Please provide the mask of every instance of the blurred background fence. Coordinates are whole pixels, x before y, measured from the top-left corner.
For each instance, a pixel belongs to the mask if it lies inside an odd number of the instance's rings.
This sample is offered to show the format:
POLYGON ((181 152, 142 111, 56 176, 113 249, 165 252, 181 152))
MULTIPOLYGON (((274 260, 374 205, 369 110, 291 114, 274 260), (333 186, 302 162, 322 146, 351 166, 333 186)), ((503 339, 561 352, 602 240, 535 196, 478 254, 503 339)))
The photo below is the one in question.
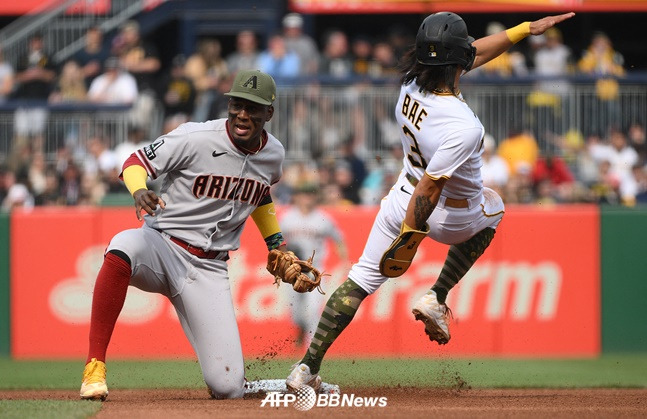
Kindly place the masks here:
MULTIPOLYGON (((594 134, 604 135, 610 128, 624 128, 635 122, 642 123, 647 113, 647 76, 636 76, 621 81, 618 96, 613 100, 599 100, 593 79, 580 77, 553 82, 563 94, 558 95, 543 92, 536 87, 539 79, 528 78, 508 79, 467 78, 462 91, 465 99, 484 124, 486 130, 498 143, 516 130, 524 129, 533 132, 543 153, 561 154, 560 142, 566 133, 576 133, 586 136, 594 134)), ((280 86, 275 106, 277 114, 266 128, 285 144, 288 159, 297 160, 325 157, 333 158, 340 155, 342 144, 352 137, 357 154, 369 162, 384 155, 393 146, 399 146, 398 127, 393 116, 399 88, 394 79, 378 83, 355 82, 346 84, 306 83, 280 86)), ((48 160, 54 161, 58 149, 64 146, 75 148, 78 154, 87 152, 83 144, 78 143, 96 135, 104 137, 111 148, 128 140, 132 111, 129 106, 113 106, 86 104, 48 104, 10 102, 0 105, 0 161, 10 159, 15 144, 21 141, 16 135, 17 111, 41 106, 46 112, 42 148, 48 160)), ((152 140, 162 134, 162 107, 158 105, 146 127, 145 140, 152 140)))

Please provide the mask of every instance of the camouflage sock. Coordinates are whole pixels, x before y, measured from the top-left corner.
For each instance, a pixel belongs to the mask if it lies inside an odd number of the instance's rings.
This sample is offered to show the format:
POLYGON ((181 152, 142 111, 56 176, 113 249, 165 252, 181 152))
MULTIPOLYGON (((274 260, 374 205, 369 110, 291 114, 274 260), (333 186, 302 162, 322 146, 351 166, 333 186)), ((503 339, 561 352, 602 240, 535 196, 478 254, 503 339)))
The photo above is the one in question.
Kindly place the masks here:
POLYGON ((444 303, 448 293, 459 281, 467 272, 484 252, 491 242, 495 234, 495 230, 491 228, 485 228, 470 239, 463 243, 450 246, 448 254, 440 274, 435 284, 431 289, 436 292, 438 301, 444 303))
POLYGON ((326 304, 320 319, 317 329, 306 354, 301 362, 309 366, 312 374, 318 373, 321 363, 326 352, 335 340, 352 320, 362 301, 369 294, 350 279, 347 279, 331 296, 326 304))

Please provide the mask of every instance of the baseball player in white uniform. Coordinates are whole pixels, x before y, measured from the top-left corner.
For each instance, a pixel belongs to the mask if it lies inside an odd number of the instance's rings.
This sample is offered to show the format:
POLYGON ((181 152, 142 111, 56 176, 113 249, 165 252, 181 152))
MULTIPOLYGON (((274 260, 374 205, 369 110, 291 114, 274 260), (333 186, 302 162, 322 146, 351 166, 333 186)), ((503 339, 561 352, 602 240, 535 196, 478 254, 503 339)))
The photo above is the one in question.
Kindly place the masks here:
POLYGON ((352 267, 348 279, 329 297, 314 337, 303 359, 295 364, 286 381, 287 387, 294 390, 305 384, 317 389, 321 383, 318 371, 327 350, 352 319, 364 298, 373 293, 389 278, 400 276, 409 268, 420 242, 426 237, 451 246, 436 284, 413 306, 414 317, 425 324, 425 331, 431 340, 445 345, 450 339, 449 324, 450 313, 445 303, 446 296, 488 247, 503 216, 505 206, 497 193, 483 186, 480 172, 483 147, 484 127, 465 101, 459 89, 460 74, 488 62, 528 35, 538 35, 559 22, 572 17, 573 13, 547 17, 533 22, 526 22, 505 31, 476 40, 469 36, 466 25, 461 17, 451 12, 440 12, 428 16, 419 27, 415 45, 402 60, 402 85, 395 113, 404 153, 403 169, 396 183, 382 202, 360 260, 352 267))
MULTIPOLYGON (((317 207, 318 189, 316 185, 310 184, 303 184, 296 187, 292 195, 293 205, 284 212, 279 220, 281 230, 290 250, 294 252, 300 259, 307 259, 314 254, 317 263, 323 266, 328 256, 327 241, 335 245, 337 255, 344 261, 347 257, 347 252, 342 233, 332 218, 324 211, 317 207)), ((317 326, 325 298, 320 292, 297 293, 288 287, 282 287, 286 292, 290 303, 292 320, 297 326, 299 330, 296 342, 299 346, 304 343, 309 344, 317 326)))
POLYGON ((244 391, 244 367, 240 341, 228 279, 227 261, 229 252, 238 249, 245 221, 251 215, 265 240, 268 249, 286 250, 269 190, 281 177, 284 148, 276 138, 264 130, 264 124, 273 117, 276 88, 273 78, 266 74, 255 70, 239 71, 229 93, 228 118, 198 123, 186 123, 132 154, 123 166, 123 180, 134 198, 137 217, 144 220, 142 227, 123 231, 114 236, 107 248, 103 264, 96 280, 93 296, 88 353, 80 394, 83 399, 105 399, 108 395, 105 360, 110 338, 130 284, 145 291, 163 294, 172 302, 184 331, 196 354, 210 393, 214 398, 241 398, 244 391), (159 196, 145 185, 147 178, 155 179, 166 173, 159 196))

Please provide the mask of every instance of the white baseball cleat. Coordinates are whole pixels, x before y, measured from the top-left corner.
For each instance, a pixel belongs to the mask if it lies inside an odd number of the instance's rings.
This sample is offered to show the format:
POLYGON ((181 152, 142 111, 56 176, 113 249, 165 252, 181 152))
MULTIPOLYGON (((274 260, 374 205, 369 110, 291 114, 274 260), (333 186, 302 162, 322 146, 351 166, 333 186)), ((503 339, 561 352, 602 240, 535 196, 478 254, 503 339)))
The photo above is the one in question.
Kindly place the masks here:
POLYGON ((310 368, 306 364, 298 363, 292 366, 293 368, 286 380, 286 386, 288 390, 295 391, 299 389, 303 385, 308 385, 318 392, 321 386, 322 381, 319 375, 310 373, 310 368))
POLYGON ((425 325, 425 332, 429 337, 431 341, 435 341, 440 345, 447 344, 451 337, 449 330, 449 319, 451 312, 447 306, 438 302, 435 291, 431 291, 419 298, 412 311, 416 320, 422 321, 425 325))

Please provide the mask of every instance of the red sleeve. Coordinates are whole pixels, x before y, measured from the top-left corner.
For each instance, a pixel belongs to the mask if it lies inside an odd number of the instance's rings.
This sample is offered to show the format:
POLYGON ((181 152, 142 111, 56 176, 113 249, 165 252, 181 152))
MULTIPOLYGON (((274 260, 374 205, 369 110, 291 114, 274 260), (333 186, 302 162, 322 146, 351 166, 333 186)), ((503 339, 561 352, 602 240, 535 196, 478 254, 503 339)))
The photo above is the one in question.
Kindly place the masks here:
POLYGON ((145 166, 139 158, 140 157, 137 157, 135 153, 132 153, 128 159, 127 158, 123 165, 121 173, 120 172, 119 177, 122 181, 123 179, 123 172, 127 167, 135 165, 138 165, 142 167, 146 170, 145 166))

